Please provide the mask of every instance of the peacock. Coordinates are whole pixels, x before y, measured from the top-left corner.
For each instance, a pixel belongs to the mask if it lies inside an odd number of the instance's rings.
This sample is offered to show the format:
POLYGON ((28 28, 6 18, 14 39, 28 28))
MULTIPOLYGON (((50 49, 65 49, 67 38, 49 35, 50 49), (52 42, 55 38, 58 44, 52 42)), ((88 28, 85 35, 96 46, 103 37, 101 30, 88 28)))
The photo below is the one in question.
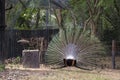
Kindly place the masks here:
POLYGON ((45 56, 46 60, 46 64, 55 66, 64 67, 72 66, 84 69, 91 69, 95 68, 99 65, 100 59, 100 58, 105 52, 105 48, 103 44, 101 42, 95 35, 91 35, 90 32, 91 34, 90 30, 83 31, 82 28, 77 27, 75 28, 68 28, 64 30, 63 30, 58 34, 53 37, 48 46, 48 48, 45 56))

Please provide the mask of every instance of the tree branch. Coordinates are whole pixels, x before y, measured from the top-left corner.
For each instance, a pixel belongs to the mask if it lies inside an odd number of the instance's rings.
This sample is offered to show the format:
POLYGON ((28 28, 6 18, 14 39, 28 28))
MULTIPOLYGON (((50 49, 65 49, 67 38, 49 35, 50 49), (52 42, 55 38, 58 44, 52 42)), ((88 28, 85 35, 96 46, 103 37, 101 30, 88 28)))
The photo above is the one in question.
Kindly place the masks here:
POLYGON ((34 27, 38 28, 40 16, 40 9, 38 7, 36 17, 36 26, 34 27))
POLYGON ((13 7, 12 3, 11 5, 10 3, 10 7, 5 9, 7 12, 7 10, 11 10, 13 7))
POLYGON ((116 0, 114 0, 114 5, 117 11, 118 16, 120 16, 120 11, 118 6, 116 0))
POLYGON ((76 17, 72 10, 70 10, 72 9, 68 7, 70 6, 68 6, 63 2, 61 0, 61 3, 65 6, 67 10, 69 10, 73 21, 74 27, 78 24, 77 23, 76 17))
POLYGON ((89 9, 89 13, 91 17, 93 13, 93 11, 90 5, 91 4, 90 0, 88 0, 86 1, 89 9))
POLYGON ((59 19, 57 13, 55 9, 53 9, 54 15, 55 13, 56 20, 58 24, 59 28, 63 29, 63 27, 60 20, 59 19))
POLYGON ((23 8, 26 8, 24 9, 28 8, 26 6, 22 1, 23 0, 19 0, 19 2, 22 4, 23 8))

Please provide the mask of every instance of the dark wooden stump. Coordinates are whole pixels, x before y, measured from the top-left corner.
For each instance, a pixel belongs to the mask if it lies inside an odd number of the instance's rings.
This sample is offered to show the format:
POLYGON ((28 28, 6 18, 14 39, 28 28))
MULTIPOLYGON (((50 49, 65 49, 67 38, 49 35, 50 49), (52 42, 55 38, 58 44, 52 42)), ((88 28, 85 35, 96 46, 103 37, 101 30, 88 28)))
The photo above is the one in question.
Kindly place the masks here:
POLYGON ((23 50, 22 54, 23 62, 23 67, 28 68, 39 68, 39 50, 23 50))

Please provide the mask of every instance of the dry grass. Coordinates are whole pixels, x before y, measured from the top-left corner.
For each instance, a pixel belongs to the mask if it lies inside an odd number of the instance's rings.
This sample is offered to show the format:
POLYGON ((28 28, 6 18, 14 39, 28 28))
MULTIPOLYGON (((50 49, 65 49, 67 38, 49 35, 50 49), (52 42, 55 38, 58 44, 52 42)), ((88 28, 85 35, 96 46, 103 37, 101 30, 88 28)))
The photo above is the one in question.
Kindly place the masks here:
POLYGON ((79 69, 74 67, 68 67, 60 69, 51 69, 47 67, 43 66, 39 67, 41 68, 36 69, 26 68, 22 68, 22 66, 20 65, 13 65, 12 64, 13 68, 11 68, 7 66, 5 67, 9 68, 7 75, 4 75, 3 73, 4 78, 0 79, 1 80, 8 80, 8 77, 9 79, 11 75, 11 80, 120 80, 120 70, 116 70, 106 69, 102 70, 98 69, 100 70, 95 70, 91 71, 79 69))
MULTIPOLYGON (((112 57, 108 56, 110 57, 106 57, 101 60, 101 66, 102 64, 104 69, 105 68, 111 69, 112 67, 112 57)), ((120 59, 120 56, 116 56, 118 57, 115 57, 116 69, 120 69, 120 61, 119 63, 120 59)))
POLYGON ((74 68, 65 68, 67 69, 63 69, 55 70, 51 73, 48 75, 43 76, 39 77, 36 76, 31 76, 30 77, 29 76, 30 80, 34 80, 35 77, 36 77, 37 80, 120 80, 119 75, 120 77, 120 73, 118 71, 116 74, 116 71, 111 72, 110 70, 102 71, 98 73, 98 71, 87 71, 74 68))
MULTIPOLYGON (((105 64, 105 68, 103 69, 99 69, 91 71, 79 69, 78 68, 70 67, 65 68, 61 69, 50 69, 50 68, 43 65, 40 65, 40 68, 36 69, 27 68, 23 68, 23 66, 18 64, 7 64, 6 67, 7 71, 4 72, 0 72, 0 80, 120 80, 120 70, 114 70, 110 69, 111 67, 111 57, 108 57, 106 58, 101 61, 104 66, 105 64)), ((120 58, 120 57, 117 57, 116 59, 117 67, 120 67, 120 62, 119 64, 120 58)))

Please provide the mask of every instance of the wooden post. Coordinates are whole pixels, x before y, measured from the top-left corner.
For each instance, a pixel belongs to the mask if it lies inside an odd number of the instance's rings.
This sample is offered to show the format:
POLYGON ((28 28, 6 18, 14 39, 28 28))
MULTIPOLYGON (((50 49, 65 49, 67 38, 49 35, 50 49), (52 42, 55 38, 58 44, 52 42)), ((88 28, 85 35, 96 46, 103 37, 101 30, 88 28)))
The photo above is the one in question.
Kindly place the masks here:
POLYGON ((5 28, 5 0, 0 0, 0 6, 1 4, 0 11, 0 30, 4 30, 5 28))
POLYGON ((116 44, 115 40, 112 40, 112 69, 115 69, 116 64, 115 63, 115 58, 116 48, 116 44))
POLYGON ((6 28, 5 23, 5 0, 0 0, 0 63, 3 63, 4 61, 4 54, 5 54, 4 50, 5 46, 4 48, 5 43, 4 38, 5 40, 4 36, 5 32, 5 26, 6 28))
POLYGON ((41 44, 40 51, 40 63, 43 64, 45 60, 44 59, 45 55, 44 57, 45 53, 44 48, 44 37, 41 37, 41 42, 40 46, 41 44))
POLYGON ((23 62, 23 67, 28 68, 39 68, 39 50, 23 50, 22 54, 23 62))

